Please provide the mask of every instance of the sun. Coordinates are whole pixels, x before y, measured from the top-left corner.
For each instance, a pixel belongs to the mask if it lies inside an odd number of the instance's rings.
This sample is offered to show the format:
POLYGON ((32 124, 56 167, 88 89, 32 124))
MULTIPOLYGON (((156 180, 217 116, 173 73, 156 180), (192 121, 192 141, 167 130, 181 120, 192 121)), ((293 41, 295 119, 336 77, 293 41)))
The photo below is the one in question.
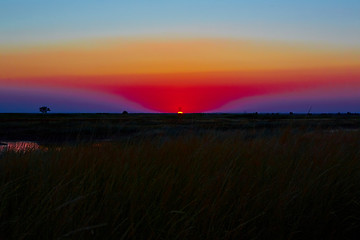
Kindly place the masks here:
POLYGON ((182 115, 183 114, 182 109, 180 106, 178 109, 178 115, 182 115))

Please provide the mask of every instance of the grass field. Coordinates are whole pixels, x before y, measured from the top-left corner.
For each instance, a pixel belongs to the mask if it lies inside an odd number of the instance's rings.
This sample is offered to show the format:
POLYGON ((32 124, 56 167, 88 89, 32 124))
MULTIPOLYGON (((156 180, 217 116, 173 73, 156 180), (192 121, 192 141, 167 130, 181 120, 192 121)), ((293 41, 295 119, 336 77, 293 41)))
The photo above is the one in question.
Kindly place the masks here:
POLYGON ((288 128, 300 131, 347 129, 360 129, 360 115, 356 114, 315 114, 311 115, 303 114, 296 114, 292 115, 284 114, 185 114, 180 120, 176 114, 131 114, 127 115, 117 114, 0 114, 0 141, 17 140, 37 141, 43 143, 48 143, 55 142, 59 143, 66 142, 74 142, 94 140, 109 139, 119 140, 149 136, 156 136, 161 134, 171 136, 187 133, 198 133, 218 131, 222 132, 227 131, 242 130, 247 132, 254 131, 259 132, 266 131, 270 132, 288 128))
POLYGON ((102 115, 99 119, 93 115, 80 118, 76 116, 47 116, 47 126, 41 125, 43 116, 0 116, 0 129, 9 129, 0 140, 9 139, 11 131, 20 139, 34 133, 34 139, 54 139, 53 134, 60 134, 62 139, 79 140, 48 145, 46 149, 29 149, 25 151, 4 151, 0 153, 0 239, 356 239, 360 231, 360 136, 358 116, 319 116, 195 115, 179 120, 174 115, 133 115, 126 116, 102 115), (104 142, 94 141, 99 138, 111 136, 112 140, 104 142), (76 131, 77 126, 83 126, 89 133, 76 131), (53 132, 39 133, 39 129, 52 129, 55 125, 53 132), (133 132, 122 132, 123 127, 132 127, 133 132), (81 134, 85 134, 89 141, 82 141, 81 134), (15 128, 4 127, 11 122, 15 128))

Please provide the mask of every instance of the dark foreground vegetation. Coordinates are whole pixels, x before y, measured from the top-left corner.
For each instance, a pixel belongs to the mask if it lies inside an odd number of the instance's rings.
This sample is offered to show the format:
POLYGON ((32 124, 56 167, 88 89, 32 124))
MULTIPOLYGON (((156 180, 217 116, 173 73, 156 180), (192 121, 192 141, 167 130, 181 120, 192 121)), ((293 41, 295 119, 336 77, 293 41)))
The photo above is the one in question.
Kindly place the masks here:
POLYGON ((194 119, 184 119, 185 123, 164 115, 170 123, 151 130, 145 126, 161 120, 139 119, 134 121, 143 121, 143 125, 135 126, 147 133, 139 138, 140 129, 127 138, 118 137, 106 142, 86 142, 54 144, 42 149, 31 149, 24 151, 4 151, 0 153, 0 239, 357 239, 360 233, 360 132, 356 127, 357 118, 331 119, 310 119, 299 117, 295 122, 290 119, 229 118, 222 121, 219 116, 200 120, 196 123, 191 123, 194 119), (228 127, 229 122, 240 120, 250 125, 256 123, 258 127, 228 127), (214 123, 201 129, 201 121, 214 123), (343 124, 351 124, 352 128, 344 128, 343 124), (268 129, 260 124, 268 123, 268 129))
POLYGON ((44 144, 50 143, 74 142, 105 139, 120 140, 148 137, 160 135, 173 136, 186 133, 200 133, 218 131, 229 131, 242 130, 249 131, 258 130, 270 132, 286 128, 291 128, 300 131, 348 129, 346 130, 360 129, 360 115, 347 113, 349 114, 295 114, 291 115, 287 114, 185 114, 180 118, 175 114, 58 114, 0 114, 0 141, 8 141, 19 140, 36 141, 44 144))

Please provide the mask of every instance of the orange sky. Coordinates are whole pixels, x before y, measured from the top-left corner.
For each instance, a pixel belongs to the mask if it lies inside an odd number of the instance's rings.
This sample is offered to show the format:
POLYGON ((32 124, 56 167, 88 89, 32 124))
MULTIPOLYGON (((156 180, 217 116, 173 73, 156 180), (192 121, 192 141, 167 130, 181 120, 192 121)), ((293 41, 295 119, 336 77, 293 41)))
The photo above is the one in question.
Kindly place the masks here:
MULTIPOLYGON (((120 38, 116 39, 76 41, 53 44, 11 47, 0 46, 0 87, 17 87, 18 89, 43 87, 51 89, 88 90, 101 94, 105 93, 123 97, 148 109, 160 112, 171 112, 181 107, 187 112, 201 112, 219 108, 229 102, 239 99, 255 96, 288 93, 326 88, 336 89, 345 87, 360 88, 360 50, 326 46, 273 42, 227 39, 155 39, 120 38)), ((321 95, 330 95, 325 92, 321 95)))
POLYGON ((255 103, 252 111, 296 111, 295 105, 299 111, 307 111, 309 104, 319 103, 316 111, 360 111, 360 1, 351 0, 333 1, 326 0, 276 1, 259 0, 255 1, 224 0, 180 1, 53 1, 37 0, 38 4, 25 0, 12 1, 0 1, 0 112, 33 112, 38 110, 37 106, 46 104, 56 112, 82 111, 87 112, 117 112, 123 109, 142 112, 175 112, 180 107, 186 112, 216 111, 224 106, 231 106, 227 111, 242 112, 247 106, 243 101, 250 97, 255 103), (274 99, 268 108, 261 108, 269 99, 274 99), (289 108, 280 108, 286 102, 289 108), (296 102, 292 106, 290 99, 296 102))
MULTIPOLYGON (((69 76, 98 76, 132 74, 192 73, 197 72, 248 72, 270 70, 317 69, 337 69, 350 68, 359 69, 360 63, 360 49, 340 49, 328 47, 273 42, 249 41, 225 39, 135 39, 94 40, 77 41, 47 45, 0 48, 1 55, 0 62, 0 79, 69 76)), ((183 79, 178 81, 183 82, 188 80, 183 79)))

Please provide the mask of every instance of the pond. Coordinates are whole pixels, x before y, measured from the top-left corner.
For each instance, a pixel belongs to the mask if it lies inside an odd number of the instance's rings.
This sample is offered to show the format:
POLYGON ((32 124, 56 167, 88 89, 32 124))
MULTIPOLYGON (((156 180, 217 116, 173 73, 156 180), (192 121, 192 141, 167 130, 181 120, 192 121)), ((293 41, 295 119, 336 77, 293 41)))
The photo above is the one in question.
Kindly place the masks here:
POLYGON ((30 150, 37 150, 41 148, 39 144, 35 142, 27 141, 14 141, 10 142, 0 142, 0 152, 4 151, 8 151, 23 152, 30 150))
MULTIPOLYGON (((36 150, 47 151, 48 151, 50 147, 51 149, 60 150, 64 144, 67 146, 74 146, 77 144, 73 142, 64 143, 60 144, 45 144, 39 143, 32 141, 3 141, 1 142, 0 143, 0 152, 11 151, 19 153, 23 152, 36 150)), ((110 140, 112 139, 103 139, 103 140, 89 143, 94 147, 99 147, 103 145, 103 143, 112 141, 110 140)))

